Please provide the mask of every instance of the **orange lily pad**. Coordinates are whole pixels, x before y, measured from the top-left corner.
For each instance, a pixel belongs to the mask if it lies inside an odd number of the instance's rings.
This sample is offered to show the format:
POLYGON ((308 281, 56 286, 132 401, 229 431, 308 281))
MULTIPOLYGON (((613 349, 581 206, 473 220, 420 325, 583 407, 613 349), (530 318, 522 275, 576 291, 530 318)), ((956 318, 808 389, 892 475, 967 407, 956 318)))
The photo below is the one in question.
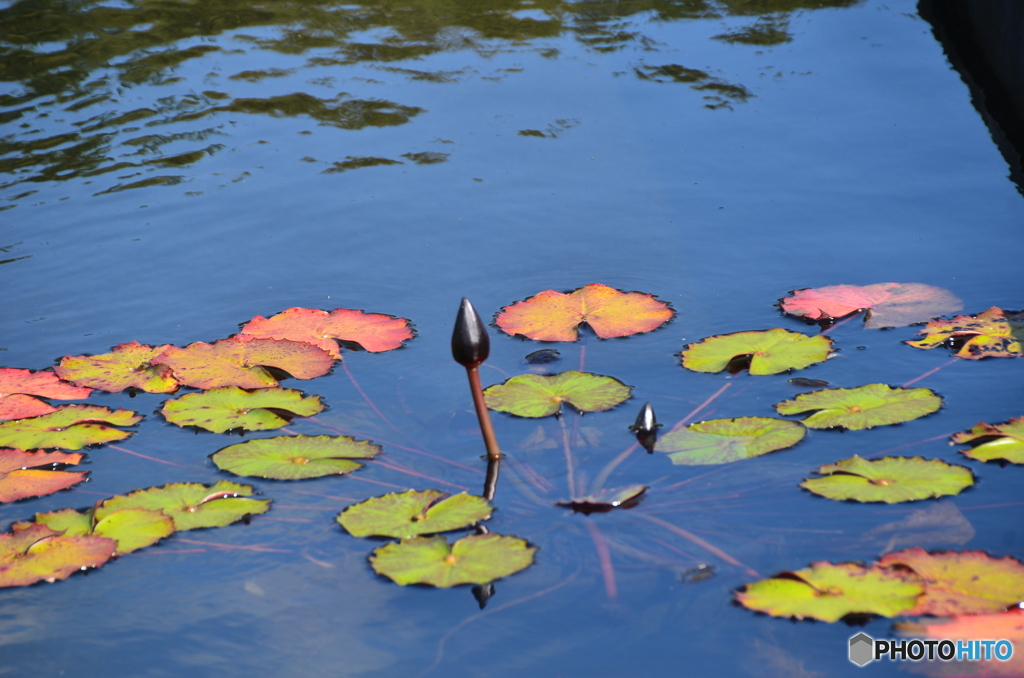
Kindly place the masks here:
POLYGON ((978 359, 986 357, 1024 357, 1024 312, 1007 312, 997 307, 993 307, 975 316, 956 316, 949 320, 932 320, 919 332, 926 335, 924 339, 903 342, 920 349, 933 349, 951 340, 957 348, 955 356, 967 359, 978 359))
POLYGON ((30 395, 17 394, 0 396, 0 421, 4 421, 44 415, 56 411, 54 407, 30 395))
POLYGON ((244 341, 256 338, 283 339, 311 344, 325 350, 335 359, 341 359, 339 345, 335 340, 354 342, 369 352, 383 352, 401 347, 406 340, 412 339, 415 335, 407 319, 387 315, 340 308, 329 312, 317 309, 291 308, 269 318, 257 316, 243 326, 236 339, 244 341))
POLYGON ((839 285, 793 291, 791 296, 782 299, 780 305, 785 313, 814 320, 840 318, 862 310, 867 310, 865 327, 869 329, 905 326, 925 322, 945 314, 959 310, 963 307, 961 300, 945 289, 918 283, 881 283, 865 286, 839 285))
MULTIPOLYGON (((1000 639, 1010 641, 1015 650, 1024 645, 1024 610, 1018 607, 1002 613, 977 615, 960 615, 944 621, 929 623, 900 622, 894 626, 901 635, 941 640, 985 640, 1000 639)), ((987 678, 1020 678, 1024 673, 1024 653, 1016 651, 1006 661, 994 658, 971 661, 957 661, 954 671, 956 676, 983 676, 987 678)), ((930 662, 923 666, 929 668, 927 675, 953 675, 937 672, 937 662, 930 662)))
POLYGON ((90 395, 91 389, 76 386, 61 380, 55 372, 45 371, 33 372, 27 369, 5 368, 0 368, 0 396, 6 396, 12 394, 22 394, 33 395, 62 400, 74 400, 86 398, 90 395))
POLYGON ((16 501, 24 498, 48 495, 71 486, 85 479, 86 472, 69 472, 36 468, 56 464, 77 465, 84 456, 79 453, 43 452, 45 451, 27 452, 17 449, 5 448, 0 450, 0 503, 16 501))
POLYGON ((0 535, 0 587, 27 586, 43 580, 50 582, 65 579, 75 572, 91 567, 100 567, 113 555, 117 542, 112 539, 91 536, 77 537, 66 537, 46 526, 33 523, 24 528, 0 535))
POLYGON ((110 353, 92 356, 65 356, 54 370, 62 378, 74 383, 109 392, 120 392, 128 388, 134 388, 151 393, 169 393, 177 389, 179 385, 168 366, 160 364, 151 364, 151 360, 172 347, 168 345, 153 347, 133 341, 113 347, 110 353))
POLYGON ((220 387, 233 386, 249 389, 276 387, 279 383, 263 366, 277 367, 298 379, 310 379, 327 374, 335 360, 328 352, 310 344, 296 341, 255 338, 251 340, 226 339, 210 344, 200 342, 194 343, 185 348, 170 347, 150 361, 153 365, 167 365, 182 384, 206 390, 220 387))
POLYGON ((497 326, 509 335, 522 335, 531 339, 547 341, 576 341, 578 335, 577 326, 586 322, 600 338, 622 337, 654 330, 669 321, 675 314, 669 305, 648 294, 637 292, 623 292, 601 284, 589 284, 569 294, 548 290, 504 308, 496 319, 497 326))

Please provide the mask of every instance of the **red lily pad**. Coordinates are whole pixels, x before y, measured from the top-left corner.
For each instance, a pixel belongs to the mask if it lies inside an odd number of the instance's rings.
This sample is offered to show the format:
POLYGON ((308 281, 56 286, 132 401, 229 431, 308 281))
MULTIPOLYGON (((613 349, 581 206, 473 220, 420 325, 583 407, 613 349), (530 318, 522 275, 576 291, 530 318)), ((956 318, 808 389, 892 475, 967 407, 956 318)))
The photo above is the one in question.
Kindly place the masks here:
POLYGON ((311 344, 327 351, 334 359, 340 359, 341 355, 337 340, 355 342, 368 352, 383 352, 401 347, 404 341, 412 339, 415 335, 407 319, 387 315, 340 308, 329 312, 317 309, 291 308, 269 318, 257 316, 243 326, 237 339, 244 341, 254 338, 283 339, 311 344))
POLYGON ((1000 425, 990 425, 983 422, 977 425, 968 431, 957 433, 952 436, 952 441, 959 444, 966 443, 975 443, 973 447, 960 450, 965 456, 982 461, 1003 460, 1018 464, 1024 464, 1024 417, 1019 417, 1000 425))
POLYGON ((49 453, 41 451, 27 452, 21 450, 5 448, 0 450, 0 502, 10 502, 31 497, 44 496, 72 486, 85 479, 86 472, 69 472, 52 470, 53 464, 77 465, 84 456, 79 453, 69 454, 57 452, 49 453), (37 467, 52 466, 48 471, 37 467))
POLYGON ((623 292, 601 284, 589 284, 569 294, 548 290, 504 308, 496 319, 497 326, 510 335, 522 335, 531 339, 547 341, 575 341, 578 337, 577 326, 586 322, 600 338, 622 337, 654 330, 669 321, 675 314, 669 305, 648 294, 637 292, 623 292))
POLYGON ((88 567, 99 567, 112 557, 116 544, 115 540, 99 537, 73 537, 63 536, 44 525, 32 524, 25 528, 0 535, 0 587, 26 586, 44 580, 50 582, 65 579, 74 573, 88 567))
POLYGON ((9 446, 20 449, 57 448, 76 450, 89 445, 111 442, 127 438, 132 432, 117 430, 111 426, 130 426, 139 422, 143 416, 128 410, 113 410, 103 407, 91 405, 64 405, 52 413, 37 417, 4 422, 0 423, 0 445, 9 446))
POLYGON ((924 339, 903 342, 911 346, 923 349, 931 349, 951 341, 956 349, 954 356, 967 359, 978 359, 986 357, 1024 357, 1024 312, 1007 312, 997 307, 993 307, 976 316, 956 316, 949 320, 932 320, 919 332, 926 335, 924 339))
POLYGON ((32 396, 21 394, 12 394, 10 395, 0 396, 0 421, 4 421, 39 416, 56 411, 54 407, 32 396))
POLYGON ((177 389, 179 385, 168 366, 149 362, 172 346, 166 345, 153 347, 133 341, 113 347, 110 353, 92 356, 65 356, 54 370, 62 378, 77 384, 109 392, 120 392, 128 388, 134 388, 151 393, 169 393, 177 389))
POLYGON ((1012 557, 993 558, 981 551, 949 552, 929 553, 918 546, 903 551, 886 554, 878 563, 881 567, 911 570, 926 583, 925 595, 906 614, 910 616, 919 615, 949 616, 963 614, 980 614, 1002 612, 1024 600, 1024 564, 1012 557))
POLYGON ((210 344, 198 342, 184 348, 170 347, 149 362, 155 365, 166 365, 172 370, 175 377, 184 385, 202 389, 210 389, 228 386, 252 389, 278 386, 278 382, 262 366, 269 366, 283 370, 298 379, 310 379, 327 374, 335 359, 326 351, 306 343, 287 340, 255 339, 244 341, 236 339, 226 339, 210 344))
MULTIPOLYGON (((920 623, 902 622, 896 624, 895 628, 901 635, 942 640, 984 640, 1001 639, 1010 641, 1015 651, 1007 660, 1003 661, 993 657, 986 660, 956 662, 955 676, 975 675, 986 678, 1020 678, 1024 673, 1024 654, 1018 650, 1024 646, 1024 609, 1016 607, 1003 613, 974 615, 959 615, 946 620, 920 623)), ((932 667, 927 675, 953 675, 937 673, 935 665, 939 662, 929 662, 924 665, 932 667)))
POLYGON ((793 291, 792 296, 781 299, 781 308, 785 313, 814 320, 840 318, 862 310, 867 310, 865 327, 869 329, 906 326, 926 322, 934 318, 959 310, 963 307, 961 300, 945 289, 918 283, 881 283, 865 286, 839 285, 793 291))
POLYGON ((86 398, 91 394, 91 389, 76 386, 63 381, 54 372, 44 371, 34 372, 26 369, 0 368, 0 396, 15 394, 33 395, 62 400, 74 400, 86 398))

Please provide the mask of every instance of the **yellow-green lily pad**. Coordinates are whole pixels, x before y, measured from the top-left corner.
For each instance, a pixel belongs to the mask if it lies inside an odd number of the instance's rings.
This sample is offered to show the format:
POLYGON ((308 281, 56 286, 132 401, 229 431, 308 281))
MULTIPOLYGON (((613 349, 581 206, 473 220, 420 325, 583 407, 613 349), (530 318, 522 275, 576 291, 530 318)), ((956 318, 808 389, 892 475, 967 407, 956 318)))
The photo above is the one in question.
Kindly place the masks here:
POLYGON ((426 534, 431 534, 464 528, 490 517, 493 507, 482 497, 461 493, 446 497, 446 493, 439 490, 411 490, 401 493, 391 493, 371 498, 347 508, 336 517, 337 521, 351 534, 356 537, 377 536, 404 538, 426 534))
POLYGON ((484 584, 520 571, 531 565, 536 549, 520 538, 489 533, 464 537, 450 545, 444 537, 416 537, 388 544, 375 550, 370 558, 370 564, 376 572, 391 579, 400 585, 423 584, 444 588, 465 584, 484 584))
POLYGON ((832 349, 831 339, 823 335, 810 336, 777 328, 761 331, 750 331, 709 337, 689 345, 682 353, 682 366, 688 369, 700 372, 719 372, 725 369, 735 358, 750 356, 749 372, 753 375, 769 375, 795 369, 801 369, 827 359, 832 349))
POLYGON ((237 428, 248 430, 268 430, 280 428, 288 424, 288 419, 271 410, 287 411, 299 416, 312 416, 325 409, 319 396, 303 396, 302 392, 294 389, 266 388, 247 391, 236 386, 215 388, 201 393, 192 393, 165 402, 161 414, 170 422, 182 427, 191 425, 218 433, 237 428))
POLYGON ((1018 464, 1024 464, 1024 417, 1018 417, 998 426, 981 423, 964 432, 952 435, 952 441, 957 444, 974 443, 973 447, 959 451, 966 456, 981 461, 1003 460, 1018 464))
POLYGON ((567 402, 581 412, 592 412, 609 410, 631 397, 631 387, 612 377, 574 371, 569 371, 549 376, 533 374, 518 375, 501 384, 491 386, 484 391, 487 408, 510 413, 522 417, 539 418, 559 413, 562 402, 567 402))
POLYGON ((922 417, 938 410, 942 404, 942 398, 928 388, 893 388, 883 384, 869 384, 858 388, 848 389, 829 389, 800 394, 793 399, 775 405, 776 410, 783 415, 797 414, 814 410, 818 411, 801 421, 808 428, 820 429, 840 427, 851 430, 861 430, 877 426, 901 423, 922 417))
POLYGON ((118 430, 113 426, 130 426, 139 422, 143 416, 128 410, 111 410, 105 407, 90 405, 67 405, 58 407, 56 411, 41 416, 4 422, 0 423, 0 447, 7 446, 24 450, 40 448, 55 448, 75 450, 91 445, 118 441, 130 436, 131 432, 118 430))
POLYGON ((95 517, 99 522, 116 511, 131 508, 138 508, 159 511, 172 518, 176 531, 225 526, 243 519, 247 516, 264 513, 269 510, 271 501, 250 499, 254 491, 252 487, 227 481, 221 481, 209 487, 198 483, 180 483, 140 490, 124 495, 117 495, 102 502, 95 510, 95 517))
POLYGON ((211 455, 211 459, 218 468, 236 475, 283 480, 317 478, 322 476, 348 474, 364 465, 350 459, 370 459, 380 453, 381 447, 366 441, 347 436, 310 436, 296 435, 260 439, 229 446, 211 455))
POLYGON ((897 503, 955 495, 974 484, 973 474, 965 467, 948 464, 940 460, 926 460, 921 457, 888 457, 870 462, 856 455, 851 458, 822 466, 815 472, 827 477, 806 479, 800 486, 816 494, 835 500, 850 500, 864 502, 897 503))
MULTIPOLYGON (((111 512, 94 524, 94 510, 90 509, 84 512, 68 509, 45 513, 36 513, 35 523, 42 524, 67 536, 97 536, 115 540, 116 544, 115 555, 123 555, 151 545, 170 535, 175 531, 174 522, 171 518, 160 511, 137 508, 128 508, 111 512)), ((32 523, 19 523, 15 526, 26 526, 32 523)))
POLYGON ((682 429, 665 434, 656 443, 654 450, 668 453, 674 465, 703 465, 722 464, 758 456, 795 445, 806 435, 806 428, 799 423, 780 419, 760 417, 711 420, 697 423, 682 429))

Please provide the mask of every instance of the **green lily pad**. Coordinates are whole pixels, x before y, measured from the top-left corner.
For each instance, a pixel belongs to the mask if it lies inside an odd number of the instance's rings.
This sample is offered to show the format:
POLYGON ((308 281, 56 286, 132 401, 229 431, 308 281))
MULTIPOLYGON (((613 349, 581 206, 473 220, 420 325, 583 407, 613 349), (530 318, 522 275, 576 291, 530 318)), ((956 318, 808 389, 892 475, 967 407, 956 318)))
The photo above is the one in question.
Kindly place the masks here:
POLYGON ((388 544, 375 550, 370 558, 371 565, 376 572, 389 578, 401 585, 424 584, 445 588, 462 584, 484 584, 520 571, 531 565, 536 548, 529 546, 526 541, 516 537, 489 533, 464 537, 450 546, 445 537, 416 537, 388 544))
POLYGON ((711 420, 692 424, 685 428, 663 435, 656 444, 655 450, 670 453, 669 457, 675 465, 703 465, 722 464, 758 456, 795 445, 806 435, 806 428, 797 422, 772 418, 756 417, 711 420))
POLYGON ((65 356, 54 370, 61 378, 77 384, 110 392, 120 392, 128 388, 134 388, 151 393, 171 393, 180 386, 168 366, 151 364, 150 360, 162 354, 170 345, 153 347, 133 341, 113 347, 110 353, 92 356, 65 356))
POLYGON ((117 441, 129 437, 132 433, 111 428, 113 426, 130 426, 139 422, 143 416, 128 410, 111 410, 105 407, 90 405, 67 405, 59 407, 55 412, 36 417, 9 421, 0 423, 0 447, 7 446, 24 450, 39 448, 57 448, 75 450, 91 445, 117 441))
POLYGON ((297 435, 260 439, 230 446, 211 455, 211 459, 218 468, 236 475, 283 480, 303 479, 346 474, 364 466, 351 458, 369 459, 380 453, 381 447, 367 441, 345 436, 309 436, 297 435))
POLYGON ((560 411, 562 401, 567 402, 581 412, 607 411, 631 397, 631 387, 611 377, 575 371, 568 371, 559 374, 547 376, 534 374, 526 374, 513 377, 502 384, 491 386, 484 391, 485 399, 488 408, 524 417, 538 418, 555 414, 560 411))
POLYGON ((725 369, 733 359, 744 356, 750 356, 750 375, 770 375, 794 369, 801 369, 827 359, 832 349, 831 339, 823 335, 810 336, 778 328, 762 331, 750 331, 709 337, 689 345, 682 353, 682 366, 688 369, 700 372, 719 372, 725 369))
POLYGON ((636 505, 641 497, 650 487, 640 484, 632 484, 627 486, 614 488, 602 489, 592 494, 567 501, 557 501, 556 505, 568 507, 574 511, 586 514, 606 512, 616 508, 628 508, 636 505))
POLYGON ((869 384, 858 388, 848 389, 830 389, 801 394, 792 399, 775 405, 776 410, 785 416, 815 410, 819 410, 801 422, 809 428, 821 429, 840 427, 852 430, 860 430, 882 425, 896 424, 916 419, 936 411, 941 407, 943 399, 927 388, 892 388, 883 384, 869 384))
POLYGON ((957 433, 952 436, 952 441, 957 444, 972 443, 980 443, 970 448, 959 450, 963 454, 971 458, 982 461, 1003 460, 1018 464, 1024 464, 1024 417, 1019 417, 999 425, 991 425, 984 423, 980 423, 968 431, 957 433))
POLYGON ((124 495, 118 495, 103 501, 95 511, 95 517, 100 523, 117 510, 139 508, 162 512, 173 519, 176 531, 225 526, 243 519, 248 515, 261 514, 269 510, 271 501, 250 499, 253 492, 253 487, 226 481, 221 481, 211 486, 194 483, 180 483, 140 490, 124 495))
POLYGON ((77 537, 63 536, 44 525, 31 524, 25 528, 0 535, 0 587, 26 586, 43 580, 51 582, 65 579, 72 574, 89 567, 99 567, 112 557, 116 544, 115 540, 99 537, 85 536, 77 537))
POLYGON ((392 493, 368 499, 345 509, 335 518, 349 533, 356 537, 381 536, 403 538, 460 529, 489 518, 494 508, 482 497, 460 493, 439 501, 447 493, 437 490, 410 490, 403 493, 392 493))
POLYGON ((325 409, 319 396, 304 397, 300 390, 279 388, 269 388, 246 391, 237 387, 230 386, 212 389, 202 393, 192 393, 165 402, 161 414, 170 422, 183 427, 191 425, 218 433, 237 428, 248 430, 268 430, 280 428, 288 424, 288 420, 270 409, 283 410, 299 416, 312 416, 325 409))
MULTIPOLYGON (((42 524, 66 536, 97 536, 115 540, 116 544, 115 555, 123 555, 151 545, 175 532, 174 520, 160 511, 137 508, 128 508, 111 512, 94 525, 92 508, 84 513, 71 509, 35 514, 35 523, 42 524)), ((20 525, 26 526, 31 523, 17 523, 16 527, 20 525)))
POLYGON ((835 500, 895 503, 955 495, 974 484, 973 474, 965 467, 948 464, 940 460, 926 460, 920 457, 888 457, 873 461, 868 461, 856 455, 854 457, 820 467, 816 472, 828 477, 807 479, 800 486, 816 494, 835 500))
POLYGON ((883 570, 866 568, 852 563, 834 564, 826 562, 816 562, 806 569, 784 573, 773 578, 747 584, 744 591, 736 593, 736 599, 745 607, 774 616, 817 619, 828 622, 834 622, 849 614, 876 614, 887 617, 900 615, 913 608, 924 591, 922 584, 883 570))

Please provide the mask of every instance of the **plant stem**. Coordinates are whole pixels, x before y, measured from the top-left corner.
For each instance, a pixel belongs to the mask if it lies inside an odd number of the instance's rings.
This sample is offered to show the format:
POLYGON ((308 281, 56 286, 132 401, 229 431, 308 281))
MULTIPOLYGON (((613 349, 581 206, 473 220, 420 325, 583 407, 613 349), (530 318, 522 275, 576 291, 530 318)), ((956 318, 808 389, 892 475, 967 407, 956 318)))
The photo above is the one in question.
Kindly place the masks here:
POLYGON ((906 388, 919 381, 924 379, 929 376, 948 366, 961 360, 958 358, 953 358, 945 363, 928 371, 917 377, 901 385, 901 388, 906 388))
POLYGON ((728 563, 745 569, 750 576, 760 577, 759 573, 752 568, 740 562, 725 552, 697 536, 671 523, 649 515, 632 512, 630 515, 653 523, 667 529, 701 547, 728 563))
POLYGON ((488 501, 493 501, 499 476, 501 460, 500 456, 495 458, 489 456, 482 497, 488 501))
POLYGON ((617 596, 617 588, 613 566, 610 555, 608 544, 602 533, 592 519, 588 518, 584 518, 584 524, 590 535, 597 551, 603 577, 606 594, 609 600, 614 600, 617 596))
POLYGON ((489 460, 499 460, 501 456, 500 450, 485 401, 477 366, 467 367, 467 372, 474 404, 486 447, 489 460))
POLYGON ((561 429, 567 472, 567 482, 570 499, 575 499, 577 495, 575 483, 573 459, 569 442, 569 435, 563 417, 559 416, 558 418, 561 429))

